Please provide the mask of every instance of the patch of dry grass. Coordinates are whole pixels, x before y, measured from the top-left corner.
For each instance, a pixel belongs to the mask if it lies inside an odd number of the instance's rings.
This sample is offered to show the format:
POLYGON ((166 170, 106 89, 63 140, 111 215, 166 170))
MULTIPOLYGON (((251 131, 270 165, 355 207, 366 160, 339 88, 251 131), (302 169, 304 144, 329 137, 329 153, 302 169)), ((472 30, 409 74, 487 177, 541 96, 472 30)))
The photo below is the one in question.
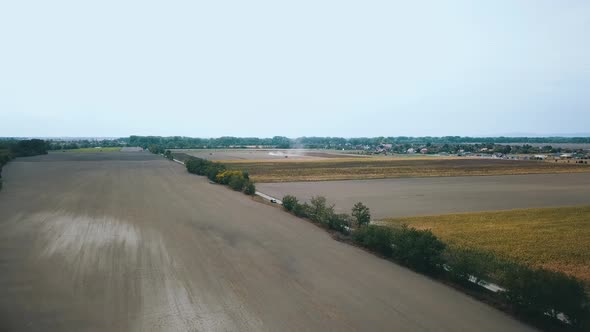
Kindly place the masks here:
POLYGON ((259 182, 325 181, 330 180, 374 179, 408 177, 454 176, 536 174, 590 172, 590 166, 585 164, 573 164, 551 163, 536 161, 501 160, 493 159, 457 158, 427 158, 423 157, 405 158, 378 157, 380 158, 339 158, 319 160, 279 160, 275 161, 263 160, 243 160, 221 161, 231 168, 247 170, 254 181, 259 182))
POLYGON ((431 216, 410 217, 386 219, 380 222, 391 225, 399 225, 404 223, 419 229, 431 229, 433 233, 452 245, 470 247, 493 252, 501 257, 570 274, 590 283, 590 206, 575 207, 524 209, 490 212, 467 213, 431 216))

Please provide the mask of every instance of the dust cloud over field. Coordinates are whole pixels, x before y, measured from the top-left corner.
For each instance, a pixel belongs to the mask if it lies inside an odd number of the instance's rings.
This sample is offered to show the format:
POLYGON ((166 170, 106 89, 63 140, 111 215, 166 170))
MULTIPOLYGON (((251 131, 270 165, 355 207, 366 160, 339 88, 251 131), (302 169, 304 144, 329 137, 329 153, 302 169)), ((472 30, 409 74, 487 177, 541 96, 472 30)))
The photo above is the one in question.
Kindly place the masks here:
POLYGON ((337 158, 354 158, 359 156, 343 153, 342 151, 332 150, 295 149, 174 149, 173 153, 182 153, 188 155, 210 160, 219 161, 259 160, 257 161, 270 160, 282 161, 285 160, 305 160, 310 161, 337 158))
POLYGON ((575 173, 573 174, 548 174, 492 176, 440 177, 369 180, 314 182, 271 183, 257 184, 257 189, 266 194, 280 199, 285 195, 294 195, 302 200, 309 200, 312 196, 321 195, 336 205, 337 210, 347 212, 357 202, 364 202, 371 210, 373 217, 377 219, 389 217, 414 216, 422 215, 535 207, 552 207, 557 206, 590 204, 590 173, 575 173))
POLYGON ((118 152, 97 154, 54 154, 14 160, 4 170, 5 185, 0 194, 0 330, 42 331, 190 331, 233 330, 237 331, 370 330, 526 331, 527 327, 507 316, 452 289, 353 247, 334 241, 323 231, 275 208, 260 204, 246 196, 187 173, 182 166, 144 152, 118 152))

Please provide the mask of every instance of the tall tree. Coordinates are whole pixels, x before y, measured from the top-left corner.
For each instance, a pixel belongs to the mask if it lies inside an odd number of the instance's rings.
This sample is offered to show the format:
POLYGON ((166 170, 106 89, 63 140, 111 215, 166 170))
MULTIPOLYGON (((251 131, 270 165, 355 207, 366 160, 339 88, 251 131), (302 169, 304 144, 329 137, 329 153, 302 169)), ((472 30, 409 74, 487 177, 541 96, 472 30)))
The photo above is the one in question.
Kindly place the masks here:
POLYGON ((370 209, 362 203, 358 201, 354 206, 352 210, 352 214, 355 219, 358 226, 360 228, 361 226, 369 224, 370 220, 371 220, 370 209))

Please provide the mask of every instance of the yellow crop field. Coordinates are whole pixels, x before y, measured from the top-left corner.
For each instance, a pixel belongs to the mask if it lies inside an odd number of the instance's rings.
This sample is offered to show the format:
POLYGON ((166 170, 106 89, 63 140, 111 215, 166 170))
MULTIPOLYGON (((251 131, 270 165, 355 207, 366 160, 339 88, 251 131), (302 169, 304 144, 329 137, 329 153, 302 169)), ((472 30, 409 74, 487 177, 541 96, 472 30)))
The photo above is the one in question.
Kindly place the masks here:
POLYGON ((590 165, 584 164, 575 164, 551 163, 540 161, 533 161, 467 158, 422 158, 338 158, 315 160, 243 160, 221 161, 230 168, 234 169, 247 170, 254 181, 261 182, 325 181, 330 180, 375 179, 409 177, 453 176, 536 174, 590 172, 590 165))
POLYGON ((501 257, 570 274, 590 283, 590 206, 524 209, 489 212, 468 213, 428 216, 385 219, 383 223, 396 226, 404 223, 419 229, 430 229, 438 236, 453 246, 463 246, 493 252, 501 257))

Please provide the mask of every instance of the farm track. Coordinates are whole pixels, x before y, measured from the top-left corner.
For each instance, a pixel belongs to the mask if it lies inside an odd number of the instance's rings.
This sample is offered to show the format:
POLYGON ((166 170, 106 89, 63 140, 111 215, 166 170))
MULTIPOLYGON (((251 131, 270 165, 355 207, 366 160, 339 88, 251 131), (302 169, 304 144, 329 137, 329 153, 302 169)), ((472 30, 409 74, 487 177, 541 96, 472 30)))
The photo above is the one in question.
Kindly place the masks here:
POLYGON ((182 166, 149 154, 117 152, 96 154, 56 154, 15 160, 4 169, 5 187, 0 193, 0 331, 209 331, 213 330, 258 331, 339 331, 356 330, 379 331, 525 331, 529 328, 500 312, 450 288, 351 246, 331 240, 325 232, 282 211, 256 202, 246 196, 187 173, 182 166))

